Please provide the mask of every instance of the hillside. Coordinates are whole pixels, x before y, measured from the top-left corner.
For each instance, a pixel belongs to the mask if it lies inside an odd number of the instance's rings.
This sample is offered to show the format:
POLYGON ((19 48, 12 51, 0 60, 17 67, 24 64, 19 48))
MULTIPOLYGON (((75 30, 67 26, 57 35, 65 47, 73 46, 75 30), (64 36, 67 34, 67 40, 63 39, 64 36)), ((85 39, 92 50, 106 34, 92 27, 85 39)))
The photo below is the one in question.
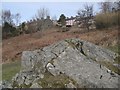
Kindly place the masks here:
MULTIPOLYGON (((66 32, 57 32, 60 30, 57 28, 52 28, 51 30, 47 30, 43 32, 38 32, 31 34, 33 35, 29 34, 26 34, 15 37, 13 37, 9 39, 3 40, 2 45, 2 53, 3 57, 2 55, 3 62, 8 62, 18 60, 20 60, 21 55, 22 51, 30 50, 34 50, 38 48, 43 48, 41 47, 47 46, 58 41, 68 38, 74 38, 72 37, 78 38, 89 41, 97 45, 103 46, 105 47, 116 47, 118 39, 118 28, 114 28, 101 30, 93 30, 89 31, 89 32, 85 30, 81 30, 78 28, 71 28, 70 31, 66 32)), ((117 48, 113 48, 115 49, 117 48)))

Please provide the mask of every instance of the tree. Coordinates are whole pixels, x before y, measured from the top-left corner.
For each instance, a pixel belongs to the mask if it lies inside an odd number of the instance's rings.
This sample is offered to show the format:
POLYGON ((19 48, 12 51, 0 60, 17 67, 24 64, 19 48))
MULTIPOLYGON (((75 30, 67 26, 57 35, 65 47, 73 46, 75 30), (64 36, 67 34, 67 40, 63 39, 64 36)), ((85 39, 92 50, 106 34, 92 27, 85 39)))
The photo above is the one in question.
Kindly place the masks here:
POLYGON ((35 14, 36 19, 45 19, 48 15, 49 17, 49 10, 46 8, 42 8, 38 9, 36 16, 35 14))
POLYGON ((115 1, 113 6, 115 6, 111 9, 113 10, 114 9, 116 11, 120 11, 120 1, 116 1, 116 3, 115 1))
POLYGON ((14 17, 16 21, 16 26, 19 24, 20 20, 21 17, 19 13, 17 13, 14 17))
POLYGON ((3 10, 2 13, 2 17, 1 15, 2 19, 2 23, 4 26, 5 21, 6 22, 10 24, 13 24, 13 15, 12 15, 10 10, 3 10))
POLYGON ((12 37, 18 35, 18 32, 15 27, 7 22, 6 23, 5 21, 4 26, 2 26, 2 34, 3 40, 5 38, 12 37))
POLYGON ((91 5, 85 4, 84 7, 84 9, 79 9, 77 12, 77 13, 79 17, 81 21, 82 20, 86 28, 89 30, 89 26, 90 26, 89 20, 93 17, 93 5, 91 5))
POLYGON ((66 18, 64 14, 61 14, 59 19, 58 22, 60 22, 63 27, 66 23, 66 18))
POLYGON ((20 15, 19 13, 15 14, 12 14, 10 10, 2 10, 1 19, 2 17, 2 24, 3 26, 5 22, 6 22, 12 25, 16 25, 17 26, 20 21, 21 16, 20 15), (15 19, 15 23, 14 21, 15 19))
POLYGON ((105 1, 106 2, 101 2, 99 3, 100 7, 102 13, 112 12, 113 2, 105 1))
POLYGON ((84 7, 84 9, 79 9, 77 12, 77 13, 81 18, 86 17, 92 17, 93 15, 93 5, 91 5, 85 4, 84 7))
POLYGON ((16 21, 16 25, 19 21, 19 18, 20 14, 15 14, 15 15, 10 12, 12 11, 8 10, 2 10, 1 19, 2 17, 2 28, 3 38, 6 38, 18 35, 19 32, 14 25, 15 25, 14 22, 14 18, 16 21))

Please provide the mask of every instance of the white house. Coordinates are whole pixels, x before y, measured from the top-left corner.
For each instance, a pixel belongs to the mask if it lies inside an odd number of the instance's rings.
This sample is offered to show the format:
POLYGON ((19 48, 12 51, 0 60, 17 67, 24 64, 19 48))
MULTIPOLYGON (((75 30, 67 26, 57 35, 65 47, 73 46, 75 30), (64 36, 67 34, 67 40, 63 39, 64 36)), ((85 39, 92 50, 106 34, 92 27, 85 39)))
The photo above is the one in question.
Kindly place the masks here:
POLYGON ((67 18, 66 21, 66 26, 69 26, 67 25, 71 26, 75 25, 75 18, 71 17, 72 18, 67 18))

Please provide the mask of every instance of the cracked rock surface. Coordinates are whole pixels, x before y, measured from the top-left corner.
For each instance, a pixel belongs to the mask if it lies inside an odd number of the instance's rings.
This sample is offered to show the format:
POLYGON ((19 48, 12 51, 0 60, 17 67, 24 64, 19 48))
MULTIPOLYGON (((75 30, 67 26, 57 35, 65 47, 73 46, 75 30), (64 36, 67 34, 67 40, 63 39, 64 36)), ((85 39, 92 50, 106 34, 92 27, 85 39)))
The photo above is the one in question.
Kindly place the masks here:
MULTIPOLYGON (((115 58, 119 56, 117 54, 113 52, 103 48, 95 45, 89 42, 78 39, 73 38, 71 39, 67 39, 51 45, 38 50, 32 51, 24 51, 22 54, 21 70, 12 80, 12 86, 15 87, 23 87, 21 88, 28 87, 44 87, 42 81, 40 84, 39 82, 44 80, 45 76, 44 72, 49 72, 52 76, 57 77, 61 75, 63 75, 67 76, 66 82, 64 83, 64 87, 71 87, 76 88, 74 87, 85 88, 118 88, 118 85, 119 73, 116 72, 118 71, 114 71, 113 68, 109 68, 108 66, 115 62, 115 58), (109 65, 105 63, 109 61, 109 65)), ((47 84, 51 87, 52 87, 49 83, 47 84)), ((116 67, 114 66, 114 68, 118 68, 116 67)), ((65 78, 63 81, 64 82, 65 78)))

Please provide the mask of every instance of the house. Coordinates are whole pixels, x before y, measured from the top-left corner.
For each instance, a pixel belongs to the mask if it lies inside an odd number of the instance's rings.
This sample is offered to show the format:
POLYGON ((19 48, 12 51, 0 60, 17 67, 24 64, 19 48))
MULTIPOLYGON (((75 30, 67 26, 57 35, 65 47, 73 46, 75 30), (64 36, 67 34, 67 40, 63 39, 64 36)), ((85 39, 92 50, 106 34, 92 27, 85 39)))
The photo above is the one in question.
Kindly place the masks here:
POLYGON ((70 17, 72 18, 67 18, 66 21, 66 26, 71 26, 75 25, 75 21, 77 19, 74 17, 70 17))

